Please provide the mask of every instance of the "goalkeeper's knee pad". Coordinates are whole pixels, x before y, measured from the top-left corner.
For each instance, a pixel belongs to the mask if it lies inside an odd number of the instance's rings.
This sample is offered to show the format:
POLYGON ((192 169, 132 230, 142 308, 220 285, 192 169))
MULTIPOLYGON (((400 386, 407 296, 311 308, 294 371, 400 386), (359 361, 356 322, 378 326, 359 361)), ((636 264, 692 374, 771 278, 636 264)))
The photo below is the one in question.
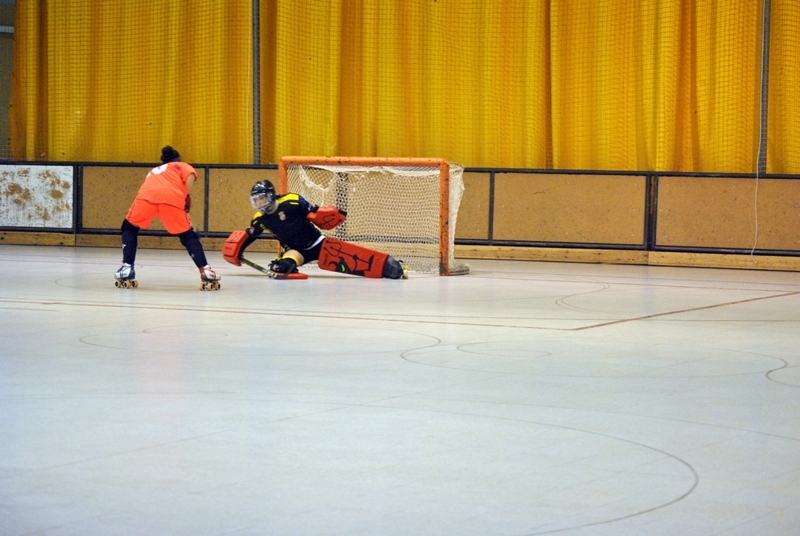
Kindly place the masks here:
POLYGON ((388 256, 384 264, 383 268, 382 277, 386 278, 395 279, 399 279, 403 277, 404 270, 402 264, 391 256, 388 256))

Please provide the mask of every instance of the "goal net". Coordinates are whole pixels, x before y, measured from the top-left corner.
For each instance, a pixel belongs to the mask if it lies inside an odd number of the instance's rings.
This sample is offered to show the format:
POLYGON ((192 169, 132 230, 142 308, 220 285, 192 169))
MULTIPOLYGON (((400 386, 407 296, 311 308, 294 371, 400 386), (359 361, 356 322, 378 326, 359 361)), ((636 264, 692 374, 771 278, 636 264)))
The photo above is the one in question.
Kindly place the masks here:
POLYGON ((336 206, 347 213, 347 220, 335 229, 323 231, 326 235, 390 254, 408 266, 412 271, 456 275, 468 273, 468 265, 455 262, 453 254, 457 213, 464 189, 462 166, 440 159, 414 158, 322 157, 283 157, 279 163, 279 193, 291 192, 298 193, 312 204, 322 206, 336 206))

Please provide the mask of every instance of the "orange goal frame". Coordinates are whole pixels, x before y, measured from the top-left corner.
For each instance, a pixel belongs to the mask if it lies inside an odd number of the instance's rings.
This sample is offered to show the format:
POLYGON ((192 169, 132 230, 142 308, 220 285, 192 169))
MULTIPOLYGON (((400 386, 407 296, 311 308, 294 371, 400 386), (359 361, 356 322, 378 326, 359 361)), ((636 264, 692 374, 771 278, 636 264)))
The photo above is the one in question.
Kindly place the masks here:
POLYGON ((279 194, 285 194, 288 189, 288 179, 287 168, 291 165, 332 165, 375 166, 417 167, 438 167, 439 171, 440 192, 439 199, 440 208, 439 217, 439 275, 451 275, 449 238, 450 234, 450 163, 444 159, 430 158, 355 157, 324 157, 302 156, 285 156, 280 159, 278 168, 279 182, 278 186, 279 194))

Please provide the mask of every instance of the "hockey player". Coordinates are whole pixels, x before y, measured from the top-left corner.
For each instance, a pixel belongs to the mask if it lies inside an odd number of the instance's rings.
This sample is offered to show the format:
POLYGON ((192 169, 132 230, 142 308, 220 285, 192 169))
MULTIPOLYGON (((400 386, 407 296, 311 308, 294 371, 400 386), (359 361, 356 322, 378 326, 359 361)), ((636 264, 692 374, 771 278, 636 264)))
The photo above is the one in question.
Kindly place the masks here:
POLYGON ((406 276, 403 265, 390 255, 323 235, 319 229, 331 230, 346 220, 346 213, 335 207, 319 207, 312 205, 299 194, 293 193, 278 196, 272 183, 266 180, 255 183, 250 192, 251 201, 256 212, 247 231, 234 231, 227 240, 222 254, 225 260, 236 265, 241 265, 240 260, 245 249, 265 231, 269 231, 281 242, 282 254, 272 261, 269 268, 280 279, 298 272, 297 267, 312 261, 318 261, 319 267, 327 270, 369 277, 399 279, 406 276))
POLYGON ((141 229, 147 229, 154 217, 158 217, 171 235, 176 235, 198 268, 202 282, 201 288, 218 289, 220 277, 208 264, 198 233, 193 227, 188 214, 191 206, 190 191, 197 178, 197 172, 191 165, 181 162, 180 154, 171 146, 162 147, 161 158, 162 165, 152 169, 146 177, 121 226, 123 263, 115 275, 118 287, 136 286, 134 265, 138 244, 138 234, 141 229))

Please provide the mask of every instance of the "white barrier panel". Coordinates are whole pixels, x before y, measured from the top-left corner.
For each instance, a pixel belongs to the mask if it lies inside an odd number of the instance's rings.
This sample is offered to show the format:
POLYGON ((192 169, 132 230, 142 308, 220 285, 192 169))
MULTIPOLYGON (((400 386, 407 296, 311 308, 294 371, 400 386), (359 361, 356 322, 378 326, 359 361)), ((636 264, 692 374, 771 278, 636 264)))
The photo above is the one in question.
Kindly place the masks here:
POLYGON ((73 225, 73 166, 33 165, 0 165, 0 227, 34 227, 71 229, 73 225))

